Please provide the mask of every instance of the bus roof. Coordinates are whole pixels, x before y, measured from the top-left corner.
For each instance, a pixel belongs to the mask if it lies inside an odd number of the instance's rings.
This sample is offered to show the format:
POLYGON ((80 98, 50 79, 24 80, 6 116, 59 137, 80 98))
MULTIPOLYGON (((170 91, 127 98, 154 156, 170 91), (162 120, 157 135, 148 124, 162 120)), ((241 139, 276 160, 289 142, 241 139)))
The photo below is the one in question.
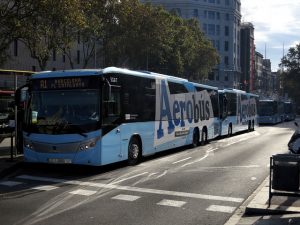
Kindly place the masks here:
POLYGON ((106 67, 108 68, 100 69, 82 69, 72 70, 50 71, 45 71, 37 73, 31 78, 34 79, 39 79, 55 77, 66 77, 87 76, 100 76, 104 74, 113 73, 118 73, 125 74, 142 77, 149 78, 158 78, 170 80, 180 82, 188 82, 188 80, 186 79, 176 77, 152 72, 144 71, 136 71, 122 68, 112 67, 106 67))
POLYGON ((192 82, 192 85, 196 86, 194 87, 199 87, 209 89, 218 90, 218 88, 213 86, 206 85, 192 82))

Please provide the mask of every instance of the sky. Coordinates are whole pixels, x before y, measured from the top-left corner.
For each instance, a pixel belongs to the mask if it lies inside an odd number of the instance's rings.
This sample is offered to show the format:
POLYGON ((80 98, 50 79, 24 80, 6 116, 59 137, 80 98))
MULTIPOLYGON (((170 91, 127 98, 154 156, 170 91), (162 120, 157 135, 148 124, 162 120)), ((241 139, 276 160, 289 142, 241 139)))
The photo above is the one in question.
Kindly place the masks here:
POLYGON ((287 54, 289 47, 295 47, 300 41, 300 0, 241 0, 242 22, 251 22, 254 26, 254 36, 256 48, 256 51, 260 52, 264 57, 271 60, 272 67, 272 71, 277 71, 281 59, 284 54, 287 54))

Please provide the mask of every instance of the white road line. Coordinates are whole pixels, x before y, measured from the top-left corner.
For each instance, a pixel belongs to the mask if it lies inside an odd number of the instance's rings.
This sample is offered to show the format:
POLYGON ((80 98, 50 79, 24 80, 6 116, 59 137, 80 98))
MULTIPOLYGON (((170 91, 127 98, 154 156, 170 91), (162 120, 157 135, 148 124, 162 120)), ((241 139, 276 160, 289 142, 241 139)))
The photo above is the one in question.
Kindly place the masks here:
POLYGON ((96 193, 96 191, 92 191, 88 190, 79 189, 71 192, 69 192, 70 194, 79 195, 88 196, 92 195, 96 193))
POLYGON ((101 188, 112 189, 128 191, 143 193, 148 193, 152 194, 165 195, 181 197, 210 200, 218 201, 233 202, 241 203, 245 199, 241 198, 230 197, 220 196, 209 195, 203 194, 191 193, 183 192, 171 191, 155 189, 141 188, 128 186, 124 186, 111 184, 106 184, 90 182, 85 182, 74 180, 68 180, 52 178, 33 176, 26 175, 22 175, 17 177, 17 178, 30 180, 42 181, 60 183, 76 185, 84 186, 88 186, 101 188))
POLYGON ((176 164, 190 159, 193 157, 187 157, 187 158, 174 162, 171 164, 176 164))
POLYGON ((48 191, 53 190, 59 188, 57 186, 47 185, 42 185, 44 186, 38 186, 30 188, 32 189, 45 191, 48 191))
POLYGON ((209 211, 218 212, 228 213, 232 213, 234 212, 236 208, 234 207, 227 206, 215 205, 211 205, 205 210, 209 211))
POLYGON ((10 181, 2 181, 4 182, 0 182, 0 185, 8 186, 11 187, 16 186, 22 184, 22 182, 10 181))
POLYGON ((167 206, 176 207, 180 208, 181 207, 187 203, 183 201, 177 201, 164 199, 164 200, 161 201, 156 204, 158 205, 167 206))
POLYGON ((112 184, 117 184, 127 180, 135 178, 143 175, 148 174, 148 172, 144 172, 144 173, 139 174, 129 177, 116 181, 111 183, 112 184))
POLYGON ((130 195, 125 195, 121 194, 119 195, 118 195, 114 197, 111 198, 114 199, 126 201, 134 201, 142 197, 138 196, 130 195))
POLYGON ((209 153, 206 153, 203 157, 195 161, 188 163, 185 164, 181 166, 182 168, 187 166, 190 165, 194 164, 195 163, 199 162, 203 160, 209 156, 209 153))

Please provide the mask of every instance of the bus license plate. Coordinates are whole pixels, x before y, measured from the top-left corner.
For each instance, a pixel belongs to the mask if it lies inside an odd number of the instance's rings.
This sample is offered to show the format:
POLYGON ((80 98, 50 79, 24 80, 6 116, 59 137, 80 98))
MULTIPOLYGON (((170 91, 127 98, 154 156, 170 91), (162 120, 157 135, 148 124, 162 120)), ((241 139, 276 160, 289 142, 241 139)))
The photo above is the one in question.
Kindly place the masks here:
POLYGON ((55 158, 49 158, 48 161, 49 163, 60 164, 71 164, 72 162, 72 160, 71 159, 67 159, 55 158))

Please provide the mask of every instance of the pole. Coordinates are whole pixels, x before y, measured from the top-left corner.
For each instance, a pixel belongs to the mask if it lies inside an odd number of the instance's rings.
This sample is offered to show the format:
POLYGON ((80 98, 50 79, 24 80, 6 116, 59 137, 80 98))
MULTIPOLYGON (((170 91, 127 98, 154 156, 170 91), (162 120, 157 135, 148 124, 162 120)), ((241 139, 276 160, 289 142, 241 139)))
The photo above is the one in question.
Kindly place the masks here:
MULTIPOLYGON (((16 103, 15 105, 15 120, 14 124, 15 128, 14 126, 15 136, 15 142, 16 144, 17 136, 17 123, 18 119, 17 116, 18 118, 17 111, 18 109, 16 103)), ((17 75, 15 71, 14 76, 15 80, 14 85, 15 94, 16 94, 17 86, 17 75)), ((11 137, 12 135, 11 142, 11 146, 13 146, 13 132, 12 130, 12 134, 11 137)), ((17 150, 15 147, 15 155, 17 158, 17 150)))

